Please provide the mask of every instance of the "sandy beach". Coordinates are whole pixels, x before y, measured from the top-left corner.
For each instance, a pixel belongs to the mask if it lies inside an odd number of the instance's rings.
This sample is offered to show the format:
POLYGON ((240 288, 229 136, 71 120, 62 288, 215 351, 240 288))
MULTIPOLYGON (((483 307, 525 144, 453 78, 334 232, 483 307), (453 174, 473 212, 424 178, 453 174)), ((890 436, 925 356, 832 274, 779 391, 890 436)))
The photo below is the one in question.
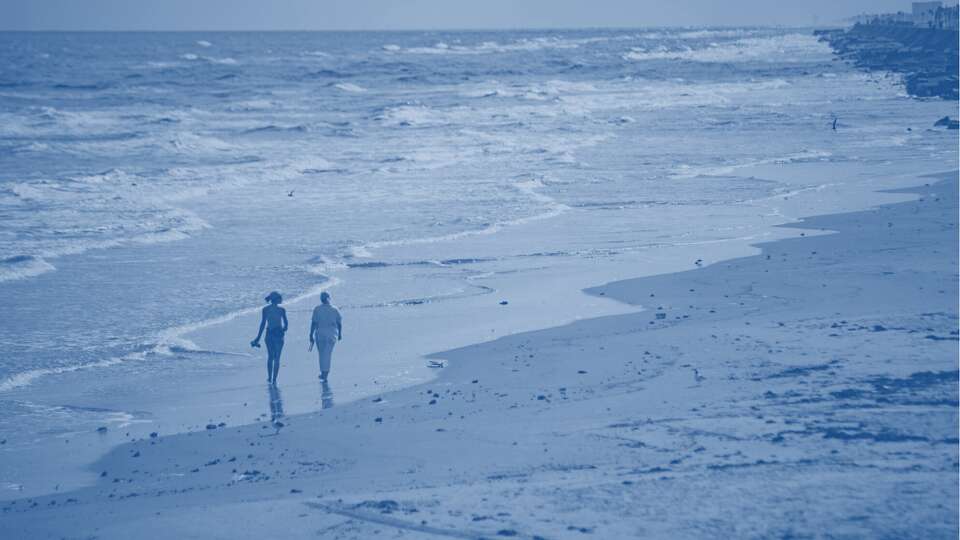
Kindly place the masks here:
POLYGON ((7 538, 497 538, 626 538, 829 537, 956 538, 958 528, 957 215, 957 171, 914 178, 916 187, 897 191, 898 202, 859 212, 811 217, 789 225, 790 238, 759 244, 760 253, 679 272, 613 282, 588 289, 587 294, 624 303, 631 311, 507 337, 434 355, 448 363, 431 382, 317 412, 169 436, 145 436, 117 447, 90 468, 98 478, 94 486, 54 495, 5 501, 0 519, 7 538))
MULTIPOLYGON (((213 26, 179 32, 0 31, 0 156, 0 289, 6 315, 0 325, 0 538, 48 538, 955 538, 958 534, 958 176, 955 30, 882 28, 877 32, 819 31, 794 23, 651 27, 647 19, 628 22, 616 8, 617 27, 386 31, 214 31, 213 26), (289 322, 277 385, 265 383, 265 348, 251 348, 265 294, 279 290, 289 322), (317 352, 307 350, 311 314, 325 291, 343 316, 343 340, 336 345, 330 381, 319 382, 317 352)), ((171 9, 173 0, 135 12, 171 9)), ((40 1, 16 5, 41 12, 40 1)))

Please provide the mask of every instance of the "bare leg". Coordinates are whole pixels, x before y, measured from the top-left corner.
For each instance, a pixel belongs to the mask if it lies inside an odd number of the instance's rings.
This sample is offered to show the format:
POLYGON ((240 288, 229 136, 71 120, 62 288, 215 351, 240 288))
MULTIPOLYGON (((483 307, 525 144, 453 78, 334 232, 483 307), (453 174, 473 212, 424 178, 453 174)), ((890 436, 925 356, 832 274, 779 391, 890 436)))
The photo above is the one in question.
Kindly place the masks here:
POLYGON ((267 355, 267 369, 268 383, 274 383, 273 371, 274 371, 273 367, 275 359, 275 349, 273 341, 272 342, 269 332, 266 339, 267 355))
POLYGON ((280 366, 280 357, 282 352, 283 344, 282 340, 275 346, 274 357, 274 361, 272 375, 272 379, 274 383, 276 383, 279 370, 280 366))

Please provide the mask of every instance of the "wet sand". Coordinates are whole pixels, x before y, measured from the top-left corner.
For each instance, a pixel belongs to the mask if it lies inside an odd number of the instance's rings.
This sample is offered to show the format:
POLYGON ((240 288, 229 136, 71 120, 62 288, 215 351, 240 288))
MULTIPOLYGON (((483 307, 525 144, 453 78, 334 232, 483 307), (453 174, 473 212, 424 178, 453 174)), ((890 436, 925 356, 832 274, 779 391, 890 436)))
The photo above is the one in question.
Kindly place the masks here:
POLYGON ((68 493, 6 502, 2 507, 4 528, 15 537, 285 537, 362 538, 495 537, 544 538, 825 536, 955 538, 957 534, 957 172, 916 179, 917 187, 902 191, 911 200, 859 212, 810 218, 789 226, 792 238, 758 245, 761 253, 682 272, 614 282, 586 292, 632 305, 635 311, 507 337, 435 355, 449 363, 435 381, 313 413, 137 441, 119 446, 93 466, 96 485, 68 493))

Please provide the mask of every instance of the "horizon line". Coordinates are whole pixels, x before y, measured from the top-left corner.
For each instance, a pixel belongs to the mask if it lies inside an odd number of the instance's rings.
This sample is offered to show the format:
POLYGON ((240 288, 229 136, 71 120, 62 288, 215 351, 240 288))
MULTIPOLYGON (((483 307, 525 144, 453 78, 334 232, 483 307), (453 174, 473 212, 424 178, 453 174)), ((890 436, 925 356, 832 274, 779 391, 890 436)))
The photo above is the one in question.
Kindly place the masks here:
POLYGON ((788 24, 698 25, 615 26, 584 26, 580 27, 560 26, 474 27, 399 28, 362 28, 326 29, 322 28, 308 29, 58 29, 54 28, 38 29, 0 29, 1 33, 165 33, 230 32, 234 33, 295 32, 424 32, 463 32, 467 31, 482 32, 505 31, 542 31, 546 30, 565 31, 600 30, 640 30, 663 29, 737 29, 760 28, 789 28, 800 29, 843 26, 850 26, 840 21, 813 25, 807 24, 788 24))

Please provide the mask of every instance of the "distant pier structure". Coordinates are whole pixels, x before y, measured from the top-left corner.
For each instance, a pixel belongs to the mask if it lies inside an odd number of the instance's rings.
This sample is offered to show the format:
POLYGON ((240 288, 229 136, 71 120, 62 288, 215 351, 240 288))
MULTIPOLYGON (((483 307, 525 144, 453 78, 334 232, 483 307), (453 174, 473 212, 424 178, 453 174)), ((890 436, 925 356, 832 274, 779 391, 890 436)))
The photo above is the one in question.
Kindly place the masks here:
POLYGON ((907 92, 916 97, 939 97, 952 100, 960 98, 958 91, 958 72, 960 68, 960 53, 958 45, 958 29, 960 25, 960 10, 957 5, 945 6, 941 1, 913 2, 909 12, 862 15, 852 18, 853 27, 837 30, 819 30, 814 33, 828 43, 838 56, 860 67, 867 69, 902 73, 907 92))

